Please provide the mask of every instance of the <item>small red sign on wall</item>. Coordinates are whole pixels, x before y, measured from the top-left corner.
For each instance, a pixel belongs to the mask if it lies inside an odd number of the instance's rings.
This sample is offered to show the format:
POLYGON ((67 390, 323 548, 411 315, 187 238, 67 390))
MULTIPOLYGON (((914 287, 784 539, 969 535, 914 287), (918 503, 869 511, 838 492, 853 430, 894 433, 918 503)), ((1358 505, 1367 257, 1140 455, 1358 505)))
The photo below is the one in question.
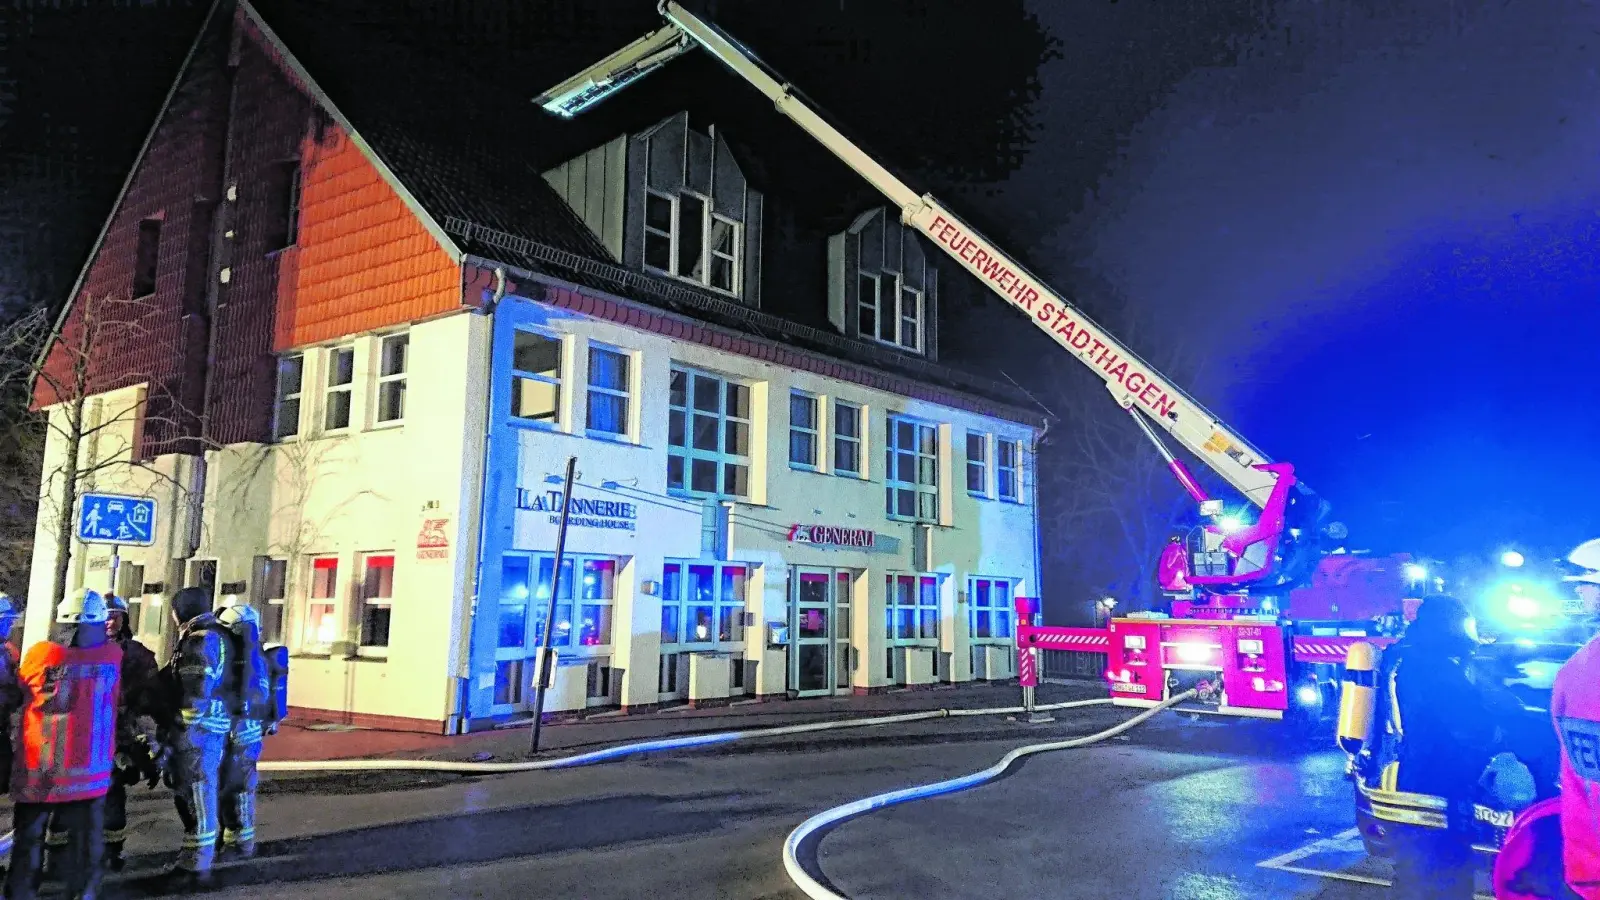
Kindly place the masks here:
POLYGON ((422 560, 441 560, 449 557, 449 541, 445 529, 449 520, 445 518, 424 520, 417 538, 417 559, 422 560))

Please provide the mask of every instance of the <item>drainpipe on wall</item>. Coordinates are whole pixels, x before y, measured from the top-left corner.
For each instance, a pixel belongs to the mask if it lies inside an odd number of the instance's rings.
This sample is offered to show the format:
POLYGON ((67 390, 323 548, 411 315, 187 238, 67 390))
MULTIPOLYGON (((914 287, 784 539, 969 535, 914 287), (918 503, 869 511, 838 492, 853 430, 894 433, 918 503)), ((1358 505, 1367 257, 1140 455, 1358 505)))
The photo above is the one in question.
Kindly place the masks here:
MULTIPOLYGON (((180 557, 174 562, 186 562, 196 555, 203 538, 203 521, 208 469, 205 443, 210 432, 213 395, 212 382, 218 351, 218 313, 226 304, 227 283, 223 275, 229 271, 233 205, 236 201, 234 146, 232 128, 237 112, 241 33, 236 24, 232 29, 225 69, 228 94, 226 116, 222 124, 221 195, 214 206, 209 264, 206 268, 207 278, 206 315, 202 325, 205 331, 206 353, 199 379, 201 393, 198 430, 199 452, 194 456, 187 483, 188 535, 180 557)), ((172 567, 183 576, 175 578, 170 593, 174 594, 187 580, 186 565, 172 567)))
POLYGON ((493 396, 495 330, 493 316, 506 291, 506 270, 497 266, 494 270, 495 287, 489 300, 478 312, 488 320, 490 330, 488 351, 485 356, 484 375, 485 397, 483 449, 477 509, 479 526, 468 622, 466 633, 466 651, 461 662, 465 672, 457 675, 455 710, 448 719, 446 734, 461 734, 467 732, 469 720, 468 709, 471 686, 473 631, 472 623, 476 622, 486 561, 485 546, 489 521, 488 500, 492 456, 491 451, 495 424, 493 396))

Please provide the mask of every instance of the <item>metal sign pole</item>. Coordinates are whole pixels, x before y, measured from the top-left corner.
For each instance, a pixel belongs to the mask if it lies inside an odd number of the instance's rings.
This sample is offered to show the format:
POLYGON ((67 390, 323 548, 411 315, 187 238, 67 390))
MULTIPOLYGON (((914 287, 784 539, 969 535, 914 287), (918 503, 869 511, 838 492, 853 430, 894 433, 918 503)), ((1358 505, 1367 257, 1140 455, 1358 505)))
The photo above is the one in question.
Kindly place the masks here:
POLYGON ((120 564, 119 545, 113 544, 109 565, 110 572, 108 589, 109 593, 115 595, 117 590, 117 577, 120 564))
POLYGON ((552 680, 554 658, 551 651, 554 623, 561 584, 561 577, 575 475, 577 456, 572 456, 567 460, 550 597, 542 635, 539 645, 534 690, 534 717, 531 730, 530 753, 538 753, 546 688, 552 680))

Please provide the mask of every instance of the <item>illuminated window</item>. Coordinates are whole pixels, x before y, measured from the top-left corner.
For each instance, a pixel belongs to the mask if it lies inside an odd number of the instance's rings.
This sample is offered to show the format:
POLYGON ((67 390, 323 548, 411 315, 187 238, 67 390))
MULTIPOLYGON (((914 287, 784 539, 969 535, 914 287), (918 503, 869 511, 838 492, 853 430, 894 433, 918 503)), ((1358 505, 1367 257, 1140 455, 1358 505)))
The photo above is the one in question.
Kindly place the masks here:
POLYGON ((361 593, 361 622, 360 645, 363 650, 372 649, 386 650, 389 644, 394 582, 394 555, 387 554, 371 554, 364 557, 365 567, 361 593))
POLYGON ((380 361, 377 384, 377 400, 376 421, 381 424, 400 421, 404 419, 409 351, 409 334, 388 335, 381 339, 379 350, 380 361))
POLYGON ((519 419, 553 425, 558 423, 561 389, 562 341, 557 337, 519 329, 515 331, 512 352, 512 385, 511 414, 519 419))
POLYGON ((886 513, 889 517, 914 521, 933 522, 938 520, 937 471, 938 467, 938 441, 935 426, 890 414, 887 421, 885 459, 886 513))
POLYGON ((891 643, 902 645, 935 645, 939 636, 940 615, 939 602, 940 577, 936 575, 898 574, 892 573, 885 576, 886 596, 886 636, 891 643))
POLYGON ((354 347, 340 347, 330 350, 327 356, 327 375, 324 399, 324 431, 336 431, 346 429, 351 425, 352 393, 354 378, 354 347))
MULTIPOLYGON (((610 646, 613 635, 613 613, 618 565, 616 558, 565 554, 562 561, 560 584, 555 590, 557 599, 549 646, 589 648, 610 646)), ((502 649, 525 648, 528 659, 542 643, 553 587, 555 568, 554 553, 508 555, 503 559, 496 646, 502 649)))
POLYGON ((973 640, 989 640, 1000 642, 1011 639, 1014 614, 1013 602, 1015 579, 974 578, 968 580, 968 601, 970 613, 971 636, 973 640))
POLYGON ((662 585, 661 643, 673 652, 683 649, 701 649, 744 641, 744 611, 751 568, 743 565, 666 560, 662 585))
POLYGON ((749 497, 750 440, 750 388, 746 385, 700 372, 674 367, 671 372, 669 406, 668 488, 672 491, 700 497, 749 497))
POLYGON ((331 645, 342 637, 337 614, 338 576, 338 561, 336 557, 322 557, 312 559, 305 618, 301 638, 302 648, 326 652, 331 645))

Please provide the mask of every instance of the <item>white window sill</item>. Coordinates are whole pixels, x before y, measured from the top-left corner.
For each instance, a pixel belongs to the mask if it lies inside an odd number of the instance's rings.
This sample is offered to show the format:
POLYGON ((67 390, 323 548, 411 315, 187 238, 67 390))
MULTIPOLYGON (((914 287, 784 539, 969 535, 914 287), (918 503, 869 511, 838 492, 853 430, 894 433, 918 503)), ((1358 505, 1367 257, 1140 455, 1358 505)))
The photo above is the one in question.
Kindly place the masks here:
POLYGON ((405 425, 405 418, 382 422, 375 422, 370 426, 369 431, 383 431, 401 428, 405 425))

